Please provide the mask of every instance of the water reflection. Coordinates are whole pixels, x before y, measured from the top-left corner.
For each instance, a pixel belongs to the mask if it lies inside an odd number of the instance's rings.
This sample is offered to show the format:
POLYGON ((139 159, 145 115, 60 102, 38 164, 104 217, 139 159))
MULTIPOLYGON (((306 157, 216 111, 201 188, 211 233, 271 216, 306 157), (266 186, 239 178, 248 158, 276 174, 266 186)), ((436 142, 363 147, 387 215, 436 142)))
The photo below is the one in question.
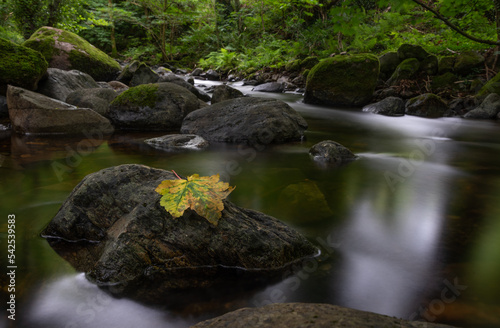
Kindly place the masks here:
POLYGON ((62 277, 50 283, 40 290, 33 300, 28 313, 24 318, 22 326, 27 327, 78 328, 113 327, 166 327, 173 328, 187 327, 197 322, 192 319, 179 317, 162 310, 145 306, 126 299, 115 299, 87 281, 83 274, 62 277))

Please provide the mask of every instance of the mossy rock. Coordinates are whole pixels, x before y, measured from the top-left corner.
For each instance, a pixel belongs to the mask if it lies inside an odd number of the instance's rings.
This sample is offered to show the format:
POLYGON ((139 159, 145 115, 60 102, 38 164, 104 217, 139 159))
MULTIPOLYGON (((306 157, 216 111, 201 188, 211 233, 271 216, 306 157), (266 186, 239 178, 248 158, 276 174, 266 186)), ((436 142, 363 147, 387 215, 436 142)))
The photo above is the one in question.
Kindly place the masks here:
POLYGON ((415 58, 419 60, 420 61, 426 59, 430 54, 422 47, 418 45, 404 44, 398 48, 397 52, 400 60, 403 61, 410 58, 415 58))
POLYGON ((91 75, 97 81, 110 81, 116 78, 121 68, 117 62, 106 54, 92 45, 90 43, 74 33, 51 27, 42 27, 33 34, 23 45, 41 52, 49 64, 49 67, 67 70, 75 69, 91 75))
POLYGON ((406 104, 405 109, 406 114, 409 115, 424 117, 429 118, 436 118, 445 116, 448 109, 447 105, 439 96, 430 93, 426 93, 413 98, 409 99, 406 104))
POLYGON ((48 63, 40 53, 24 46, 20 46, 8 40, 0 38, 0 58, 3 58, 0 62, 0 94, 5 96, 8 84, 31 90, 35 90, 37 88, 39 80, 43 77, 46 72, 48 67, 48 63))
POLYGON ((476 95, 476 97, 480 98, 484 98, 488 95, 492 93, 495 93, 500 94, 500 73, 498 73, 483 86, 476 95))
POLYGON ((484 56, 474 51, 466 51, 457 56, 454 65, 454 70, 457 74, 461 76, 465 76, 473 73, 478 72, 478 69, 483 67, 485 60, 484 56))
POLYGON ((437 56, 433 55, 430 55, 424 59, 420 61, 420 65, 419 70, 430 76, 436 75, 438 73, 439 63, 437 56))
POLYGON ((316 65, 319 63, 319 59, 317 57, 313 56, 308 56, 310 57, 307 57, 303 60, 300 63, 300 69, 311 69, 316 65))
POLYGON ((447 89, 455 90, 458 89, 458 85, 454 82, 458 81, 458 77, 454 74, 450 72, 448 72, 443 74, 432 78, 431 87, 433 91, 441 91, 447 89))
POLYGON ((420 63, 418 59, 414 58, 406 59, 400 63, 390 78, 387 82, 391 86, 397 85, 403 80, 412 79, 420 69, 420 63))
POLYGON ((307 78, 304 100, 306 103, 321 104, 337 106, 362 106, 367 104, 371 99, 378 80, 380 67, 378 57, 372 54, 359 54, 357 55, 335 56, 324 60, 315 66, 311 70, 307 78))
POLYGON ((301 61, 300 59, 296 59, 286 64, 285 69, 290 72, 300 71, 301 67, 301 61))
POLYGON ((398 52, 387 52, 379 57, 380 65, 380 69, 381 77, 384 79, 389 78, 393 73, 397 67, 401 62, 397 53, 398 52))
POLYGON ((454 70, 454 68, 456 57, 452 56, 443 56, 445 57, 440 57, 438 63, 438 74, 443 74, 449 72, 453 72, 454 70))

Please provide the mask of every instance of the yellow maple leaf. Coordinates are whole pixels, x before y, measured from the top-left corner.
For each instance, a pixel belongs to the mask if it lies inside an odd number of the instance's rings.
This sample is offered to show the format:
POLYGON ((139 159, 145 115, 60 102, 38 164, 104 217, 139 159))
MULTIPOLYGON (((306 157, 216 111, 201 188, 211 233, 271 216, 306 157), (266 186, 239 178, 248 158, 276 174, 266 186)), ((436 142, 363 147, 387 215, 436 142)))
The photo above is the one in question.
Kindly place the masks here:
POLYGON ((162 181, 155 191, 162 195, 160 203, 175 219, 183 215, 185 210, 189 208, 195 211, 214 225, 217 225, 224 207, 222 200, 226 198, 236 187, 230 187, 228 183, 219 181, 219 175, 200 177, 197 173, 184 179, 168 180, 162 181))

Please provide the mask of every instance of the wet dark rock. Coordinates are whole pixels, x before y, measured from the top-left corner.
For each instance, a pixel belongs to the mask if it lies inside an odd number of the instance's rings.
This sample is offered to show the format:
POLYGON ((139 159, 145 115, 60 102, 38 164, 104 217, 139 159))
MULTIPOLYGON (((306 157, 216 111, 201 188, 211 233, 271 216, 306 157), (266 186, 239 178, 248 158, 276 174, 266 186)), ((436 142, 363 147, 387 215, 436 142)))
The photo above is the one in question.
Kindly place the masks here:
POLYGON ((143 63, 141 63, 134 72, 133 75, 132 79, 130 81, 129 86, 132 87, 144 84, 157 83, 160 77, 160 76, 150 68, 150 67, 143 63))
POLYGON ((456 115, 460 115, 460 116, 464 115, 471 110, 477 107, 479 104, 476 98, 472 97, 467 97, 463 98, 457 98, 449 102, 448 105, 449 109, 456 115))
POLYGON ((240 91, 236 89, 226 85, 219 85, 213 89, 213 93, 211 101, 212 105, 213 104, 221 102, 225 100, 233 99, 241 97, 244 97, 244 94, 240 91))
POLYGON ((479 69, 483 68, 485 60, 484 56, 475 51, 464 51, 457 56, 454 63, 454 70, 457 75, 464 76, 479 71, 479 69))
POLYGON ((380 65, 380 74, 382 79, 385 80, 389 78, 395 70, 400 63, 401 61, 398 56, 397 52, 387 52, 379 57, 380 65))
POLYGON ((107 89, 101 88, 95 88, 93 89, 82 89, 74 91, 67 96, 66 102, 72 105, 82 108, 89 108, 104 116, 106 116, 108 110, 111 102, 117 97, 118 93, 111 88, 107 89))
POLYGON ((422 47, 418 45, 404 44, 398 48, 397 52, 400 60, 403 61, 410 58, 414 58, 418 60, 419 61, 421 61, 427 58, 430 54, 422 47))
POLYGON ((330 140, 326 140, 318 143, 312 146, 309 151, 309 154, 313 156, 314 160, 328 165, 335 166, 339 166, 343 164, 349 163, 357 158, 348 148, 334 141, 330 140))
POLYGON ((206 140, 201 137, 196 135, 178 134, 172 135, 167 135, 160 137, 148 139, 144 141, 144 142, 153 147, 159 149, 168 151, 191 150, 198 150, 206 148, 209 144, 206 140))
POLYGON ((56 68, 47 68, 47 78, 41 81, 37 90, 37 92, 47 96, 61 101, 65 101, 68 95, 72 92, 76 90, 88 88, 99 88, 99 86, 93 78, 88 74, 75 70, 67 71, 56 68))
POLYGON ((351 309, 329 304, 305 303, 276 303, 257 308, 243 308, 197 324, 191 328, 245 328, 249 327, 256 328, 302 328, 306 327, 323 328, 427 328, 452 328, 452 326, 416 321, 411 321, 374 313, 351 309))
POLYGON ((283 101, 273 99, 253 97, 242 97, 221 102, 195 111, 186 116, 182 124, 181 133, 186 134, 197 134, 209 141, 247 144, 252 145, 278 143, 301 140, 304 132, 307 128, 307 123, 296 111, 283 101))
POLYGON ((403 99, 396 97, 388 97, 378 102, 364 106, 362 110, 365 112, 369 112, 389 116, 403 116, 405 113, 405 105, 403 99))
POLYGON ((112 133, 114 130, 109 120, 89 108, 79 108, 55 99, 30 91, 17 87, 9 86, 7 93, 7 101, 9 109, 9 115, 14 129, 17 133, 26 134, 76 134, 96 132, 103 133, 112 133))
POLYGON ((387 82, 388 85, 394 86, 398 85, 403 80, 407 80, 411 79, 415 76, 418 71, 420 67, 420 62, 415 58, 409 58, 404 60, 398 65, 396 69, 387 82))
POLYGON ((9 115, 7 103, 7 98, 3 96, 0 95, 0 118, 8 117, 9 115))
POLYGON ((269 82, 256 86, 253 90, 253 91, 260 92, 281 93, 285 91, 285 87, 284 83, 274 82, 269 82))
POLYGON ((500 111, 500 94, 492 93, 487 96, 479 106, 464 115, 465 118, 484 119, 491 119, 496 118, 500 111))
POLYGON ((431 76, 437 74, 439 69, 438 64, 438 60, 437 56, 433 55, 429 55, 429 56, 420 61, 420 65, 419 70, 424 73, 431 76))
POLYGON ((126 85, 129 85, 133 77, 135 72, 139 67, 142 64, 138 61, 133 61, 133 62, 125 66, 119 75, 116 79, 118 81, 126 85))
POLYGON ((220 74, 214 70, 213 69, 210 69, 205 73, 205 77, 209 80, 216 81, 220 80, 220 74))
POLYGON ((405 111, 406 114, 411 115, 429 118, 436 118, 445 116, 449 109, 446 103, 438 96, 430 93, 426 93, 410 99, 407 101, 405 111))
POLYGON ((301 235, 278 220, 259 212, 239 207, 225 200, 222 217, 216 227, 193 211, 187 210, 181 218, 173 219, 160 204, 160 196, 154 189, 164 180, 178 179, 172 172, 134 164, 108 168, 86 176, 75 188, 42 234, 58 252, 78 270, 85 271, 91 281, 115 294, 153 302, 161 299, 176 290, 189 290, 221 284, 228 287, 232 283, 237 286, 252 281, 280 276, 294 263, 316 254, 317 249, 301 235))
POLYGON ((191 73, 192 76, 196 76, 197 77, 202 75, 203 71, 201 68, 195 68, 191 73))
POLYGON ((174 74, 167 74, 163 76, 158 80, 159 83, 166 82, 174 83, 187 89, 195 95, 201 100, 205 102, 210 102, 211 98, 207 93, 195 87, 195 86, 184 79, 174 74))
POLYGON ((143 130, 147 131, 156 130, 164 130, 166 131, 178 129, 181 125, 182 121, 187 114, 199 108, 200 104, 197 97, 187 89, 172 83, 158 83, 154 84, 146 84, 133 87, 122 93, 111 103, 107 116, 116 127, 125 130, 143 130))

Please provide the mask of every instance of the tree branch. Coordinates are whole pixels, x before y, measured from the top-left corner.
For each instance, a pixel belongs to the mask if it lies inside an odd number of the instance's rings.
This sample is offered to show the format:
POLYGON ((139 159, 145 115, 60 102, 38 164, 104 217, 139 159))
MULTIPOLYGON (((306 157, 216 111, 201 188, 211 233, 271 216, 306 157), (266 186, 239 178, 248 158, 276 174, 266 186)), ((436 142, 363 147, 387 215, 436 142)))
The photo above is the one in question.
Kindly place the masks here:
POLYGON ((480 43, 498 46, 500 45, 500 41, 496 41, 488 40, 477 38, 467 33, 455 25, 442 15, 439 12, 428 5, 419 0, 411 0, 427 10, 433 13, 436 17, 442 21, 453 30, 458 33, 467 38, 473 41, 480 43))

